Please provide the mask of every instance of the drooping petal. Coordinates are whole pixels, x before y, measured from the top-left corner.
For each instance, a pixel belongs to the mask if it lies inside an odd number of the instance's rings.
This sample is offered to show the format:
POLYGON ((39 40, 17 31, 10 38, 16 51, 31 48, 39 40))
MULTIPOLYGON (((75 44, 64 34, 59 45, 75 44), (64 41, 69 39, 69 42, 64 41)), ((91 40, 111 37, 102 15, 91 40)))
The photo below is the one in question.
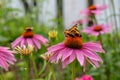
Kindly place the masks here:
POLYGON ((57 61, 57 59, 58 53, 55 53, 50 59, 51 64, 52 63, 57 61))
POLYGON ((64 53, 62 57, 62 61, 63 61, 73 53, 73 50, 68 48, 66 48, 65 50, 64 48, 64 53))
POLYGON ((0 56, 0 66, 3 67, 7 72, 8 68, 8 65, 6 61, 4 60, 5 59, 0 56))
POLYGON ((12 48, 14 48, 22 41, 23 37, 24 36, 22 36, 18 37, 13 43, 12 41, 12 48))
POLYGON ((84 65, 84 63, 85 59, 83 54, 84 54, 82 51, 78 50, 74 51, 76 52, 77 59, 82 66, 84 65))
POLYGON ((11 64, 14 64, 13 60, 14 61, 16 61, 15 58, 11 57, 13 58, 7 56, 0 53, 0 57, 1 55, 5 61, 11 64))
POLYGON ((42 36, 37 34, 35 34, 34 37, 35 38, 44 44, 47 44, 48 40, 42 36))
POLYGON ((99 67, 98 61, 93 60, 91 59, 87 59, 88 62, 95 68, 99 67))
POLYGON ((23 45, 27 44, 26 43, 26 39, 23 38, 20 43, 20 46, 23 47, 23 45))
POLYGON ((85 54, 82 54, 90 59, 92 59, 98 61, 103 62, 101 58, 94 52, 88 49, 82 49, 81 51, 85 54))
POLYGON ((26 40, 27 44, 28 46, 28 44, 33 45, 33 43, 32 38, 27 38, 26 40))
POLYGON ((69 63, 69 57, 65 59, 62 63, 62 68, 64 69, 69 63))
POLYGON ((37 49, 40 49, 41 47, 40 42, 36 39, 32 38, 34 39, 32 39, 34 44, 37 49))
POLYGON ((62 67, 64 68, 69 64, 74 61, 74 60, 76 56, 76 55, 77 54, 73 53, 63 61, 62 62, 62 67))
POLYGON ((74 52, 73 50, 73 52, 69 58, 69 63, 73 62, 76 57, 76 54, 74 52))
POLYGON ((83 48, 92 50, 93 51, 100 52, 104 53, 106 51, 103 50, 101 45, 99 44, 101 43, 97 43, 89 42, 90 43, 85 43, 83 44, 83 48))
POLYGON ((63 54, 67 54, 64 52, 66 52, 66 48, 61 50, 60 49, 58 56, 57 57, 57 61, 62 58, 63 54))
POLYGON ((54 45, 48 48, 47 50, 50 52, 51 52, 65 48, 65 45, 63 43, 59 43, 59 44, 54 45))

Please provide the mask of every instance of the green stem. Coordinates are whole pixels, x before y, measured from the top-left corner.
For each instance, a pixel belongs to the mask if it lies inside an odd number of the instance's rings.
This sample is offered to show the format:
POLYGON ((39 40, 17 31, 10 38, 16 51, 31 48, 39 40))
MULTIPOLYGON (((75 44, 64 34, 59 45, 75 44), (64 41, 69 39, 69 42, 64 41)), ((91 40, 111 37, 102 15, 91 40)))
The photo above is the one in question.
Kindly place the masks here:
POLYGON ((56 80, 55 72, 53 68, 52 64, 49 64, 49 66, 52 72, 53 78, 55 80, 56 80))
POLYGON ((25 57, 26 61, 25 59, 26 62, 25 67, 26 76, 26 80, 29 80, 29 76, 30 68, 29 70, 30 64, 30 62, 28 57, 25 57))
POLYGON ((75 78, 75 60, 72 64, 72 80, 76 79, 75 78))
POLYGON ((98 39, 100 42, 103 48, 103 43, 101 34, 99 34, 98 39))
POLYGON ((38 77, 37 74, 37 69, 35 60, 33 54, 31 53, 30 57, 32 61, 35 74, 36 79, 38 77))
POLYGON ((41 75, 43 71, 45 71, 46 66, 47 64, 45 59, 44 62, 43 66, 41 70, 38 74, 39 77, 41 75))

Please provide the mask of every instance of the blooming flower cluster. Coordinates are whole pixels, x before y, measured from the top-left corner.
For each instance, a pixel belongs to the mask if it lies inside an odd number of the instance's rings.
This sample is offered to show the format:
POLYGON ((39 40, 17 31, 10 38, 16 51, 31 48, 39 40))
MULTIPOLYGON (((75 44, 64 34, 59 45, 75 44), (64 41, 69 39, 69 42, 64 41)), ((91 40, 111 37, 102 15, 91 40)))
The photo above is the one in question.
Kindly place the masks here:
POLYGON ((98 62, 103 62, 101 58, 98 56, 96 52, 99 52, 104 53, 104 49, 103 51, 101 44, 100 46, 100 43, 89 42, 87 43, 83 43, 82 38, 80 33, 77 29, 77 25, 74 26, 70 29, 65 31, 65 35, 66 37, 64 41, 65 42, 62 42, 56 45, 49 47, 47 52, 45 54, 49 55, 52 54, 52 57, 50 58, 50 62, 54 62, 58 63, 60 59, 61 63, 62 61, 62 67, 64 68, 69 64, 75 60, 76 57, 77 59, 81 65, 82 66, 85 68, 86 66, 86 61, 87 61, 95 67, 98 67, 99 66, 98 62))
MULTIPOLYGON (((52 63, 62 63, 62 67, 64 68, 71 63, 72 63, 76 58, 79 63, 84 69, 85 71, 87 63, 87 62, 91 64, 92 66, 96 68, 99 67, 99 62, 103 63, 103 61, 99 55, 96 53, 105 53, 105 52, 100 42, 94 42, 92 41, 88 42, 84 42, 84 41, 80 32, 77 28, 78 24, 82 25, 82 24, 90 22, 89 20, 79 20, 75 22, 72 24, 76 24, 71 28, 64 31, 65 38, 64 41, 61 42, 55 45, 53 45, 48 48, 47 47, 47 52, 44 53, 46 54, 42 54, 41 57, 47 61, 51 62, 52 63)), ((12 48, 15 50, 15 53, 19 53, 25 55, 27 55, 31 53, 35 50, 41 49, 41 44, 48 46, 48 39, 44 38, 43 36, 38 34, 34 34, 33 29, 29 27, 28 26, 23 34, 14 41, 10 44, 12 44, 12 48)), ((4 68, 7 72, 9 65, 10 64, 14 64, 14 63, 16 60, 13 54, 14 52, 14 51, 9 50, 9 48, 7 47, 1 47, 0 45, 0 67, 4 68)), ((96 36, 100 36, 98 35, 109 33, 111 29, 112 28, 108 25, 102 24, 98 24, 93 21, 91 21, 92 22, 95 24, 86 28, 81 31, 82 32, 91 35, 96 36)), ((89 16, 94 15, 94 19, 95 18, 95 14, 100 14, 101 11, 106 9, 107 7, 106 5, 104 6, 93 5, 88 8, 88 9, 81 11, 83 13, 88 15, 89 16)), ((55 30, 48 32, 48 35, 51 40, 52 41, 56 40, 58 32, 55 30)), ((93 80, 92 76, 88 75, 83 75, 82 77, 74 79, 77 80, 93 80)), ((37 73, 36 66, 34 58, 34 56, 31 56, 31 60, 32 60, 35 71, 35 73, 37 73)))

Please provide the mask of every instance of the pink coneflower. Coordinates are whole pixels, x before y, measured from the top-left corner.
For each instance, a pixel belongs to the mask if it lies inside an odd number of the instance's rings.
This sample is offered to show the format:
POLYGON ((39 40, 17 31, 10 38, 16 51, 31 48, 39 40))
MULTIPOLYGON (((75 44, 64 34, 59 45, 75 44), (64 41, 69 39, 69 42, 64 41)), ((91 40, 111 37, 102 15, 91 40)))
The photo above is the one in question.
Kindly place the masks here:
POLYGON ((93 35, 94 36, 98 36, 100 34, 105 34, 110 32, 111 27, 108 25, 103 24, 99 25, 94 24, 93 26, 89 27, 88 27, 81 32, 83 32, 87 34, 93 35))
POLYGON ((99 13, 107 8, 107 6, 105 5, 101 6, 95 5, 91 5, 93 6, 88 7, 88 9, 83 10, 80 12, 87 15, 96 14, 101 14, 99 13))
POLYGON ((0 67, 4 68, 7 72, 9 65, 10 64, 12 64, 13 65, 16 60, 14 57, 14 54, 13 56, 12 51, 8 50, 10 48, 6 47, 0 47, 0 67))
POLYGON ((82 77, 74 79, 77 80, 93 80, 92 76, 88 75, 83 75, 82 77))
POLYGON ((101 44, 100 46, 100 43, 92 43, 94 42, 83 43, 80 33, 77 29, 77 25, 76 25, 71 28, 72 29, 67 30, 64 32, 66 37, 64 41, 65 42, 62 42, 56 45, 52 46, 49 49, 48 47, 48 51, 44 54, 51 55, 49 54, 53 55, 51 56, 49 61, 51 62, 55 62, 58 63, 59 61, 59 59, 62 63, 62 67, 64 68, 69 64, 75 60, 76 57, 77 59, 81 65, 82 66, 83 66, 85 70, 86 60, 95 67, 98 67, 99 66, 98 62, 103 62, 101 58, 96 54, 96 52, 100 52, 104 53, 104 49, 103 51, 101 44))
POLYGON ((24 45, 28 45, 29 44, 34 46, 36 50, 40 49, 41 47, 41 43, 45 45, 47 45, 48 40, 42 36, 37 34, 34 34, 32 30, 32 28, 28 28, 30 27, 26 28, 26 31, 18 38, 13 42, 12 43, 12 48, 14 48, 18 46, 22 46, 21 47, 24 45))

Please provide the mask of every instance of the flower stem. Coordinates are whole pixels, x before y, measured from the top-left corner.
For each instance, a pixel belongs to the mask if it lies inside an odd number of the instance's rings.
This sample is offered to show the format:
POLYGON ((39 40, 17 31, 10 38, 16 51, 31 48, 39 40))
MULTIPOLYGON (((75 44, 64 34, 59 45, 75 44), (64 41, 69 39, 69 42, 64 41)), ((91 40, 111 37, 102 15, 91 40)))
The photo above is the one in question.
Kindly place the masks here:
POLYGON ((100 42, 103 48, 103 42, 101 34, 99 34, 98 39, 100 42))
POLYGON ((47 63, 44 59, 44 63, 42 68, 40 72, 39 70, 38 76, 40 76, 41 75, 44 70, 45 72, 45 70, 47 63))
POLYGON ((30 57, 32 61, 35 74, 36 79, 38 77, 37 74, 37 69, 34 57, 32 53, 31 53, 30 57))
POLYGON ((26 56, 25 59, 26 60, 25 69, 24 67, 26 74, 26 80, 29 80, 30 66, 30 61, 28 56, 26 56))
POLYGON ((55 72, 53 68, 52 64, 49 64, 50 70, 52 71, 53 79, 54 80, 56 80, 55 72))
POLYGON ((72 64, 72 80, 76 79, 75 78, 75 60, 72 64))

